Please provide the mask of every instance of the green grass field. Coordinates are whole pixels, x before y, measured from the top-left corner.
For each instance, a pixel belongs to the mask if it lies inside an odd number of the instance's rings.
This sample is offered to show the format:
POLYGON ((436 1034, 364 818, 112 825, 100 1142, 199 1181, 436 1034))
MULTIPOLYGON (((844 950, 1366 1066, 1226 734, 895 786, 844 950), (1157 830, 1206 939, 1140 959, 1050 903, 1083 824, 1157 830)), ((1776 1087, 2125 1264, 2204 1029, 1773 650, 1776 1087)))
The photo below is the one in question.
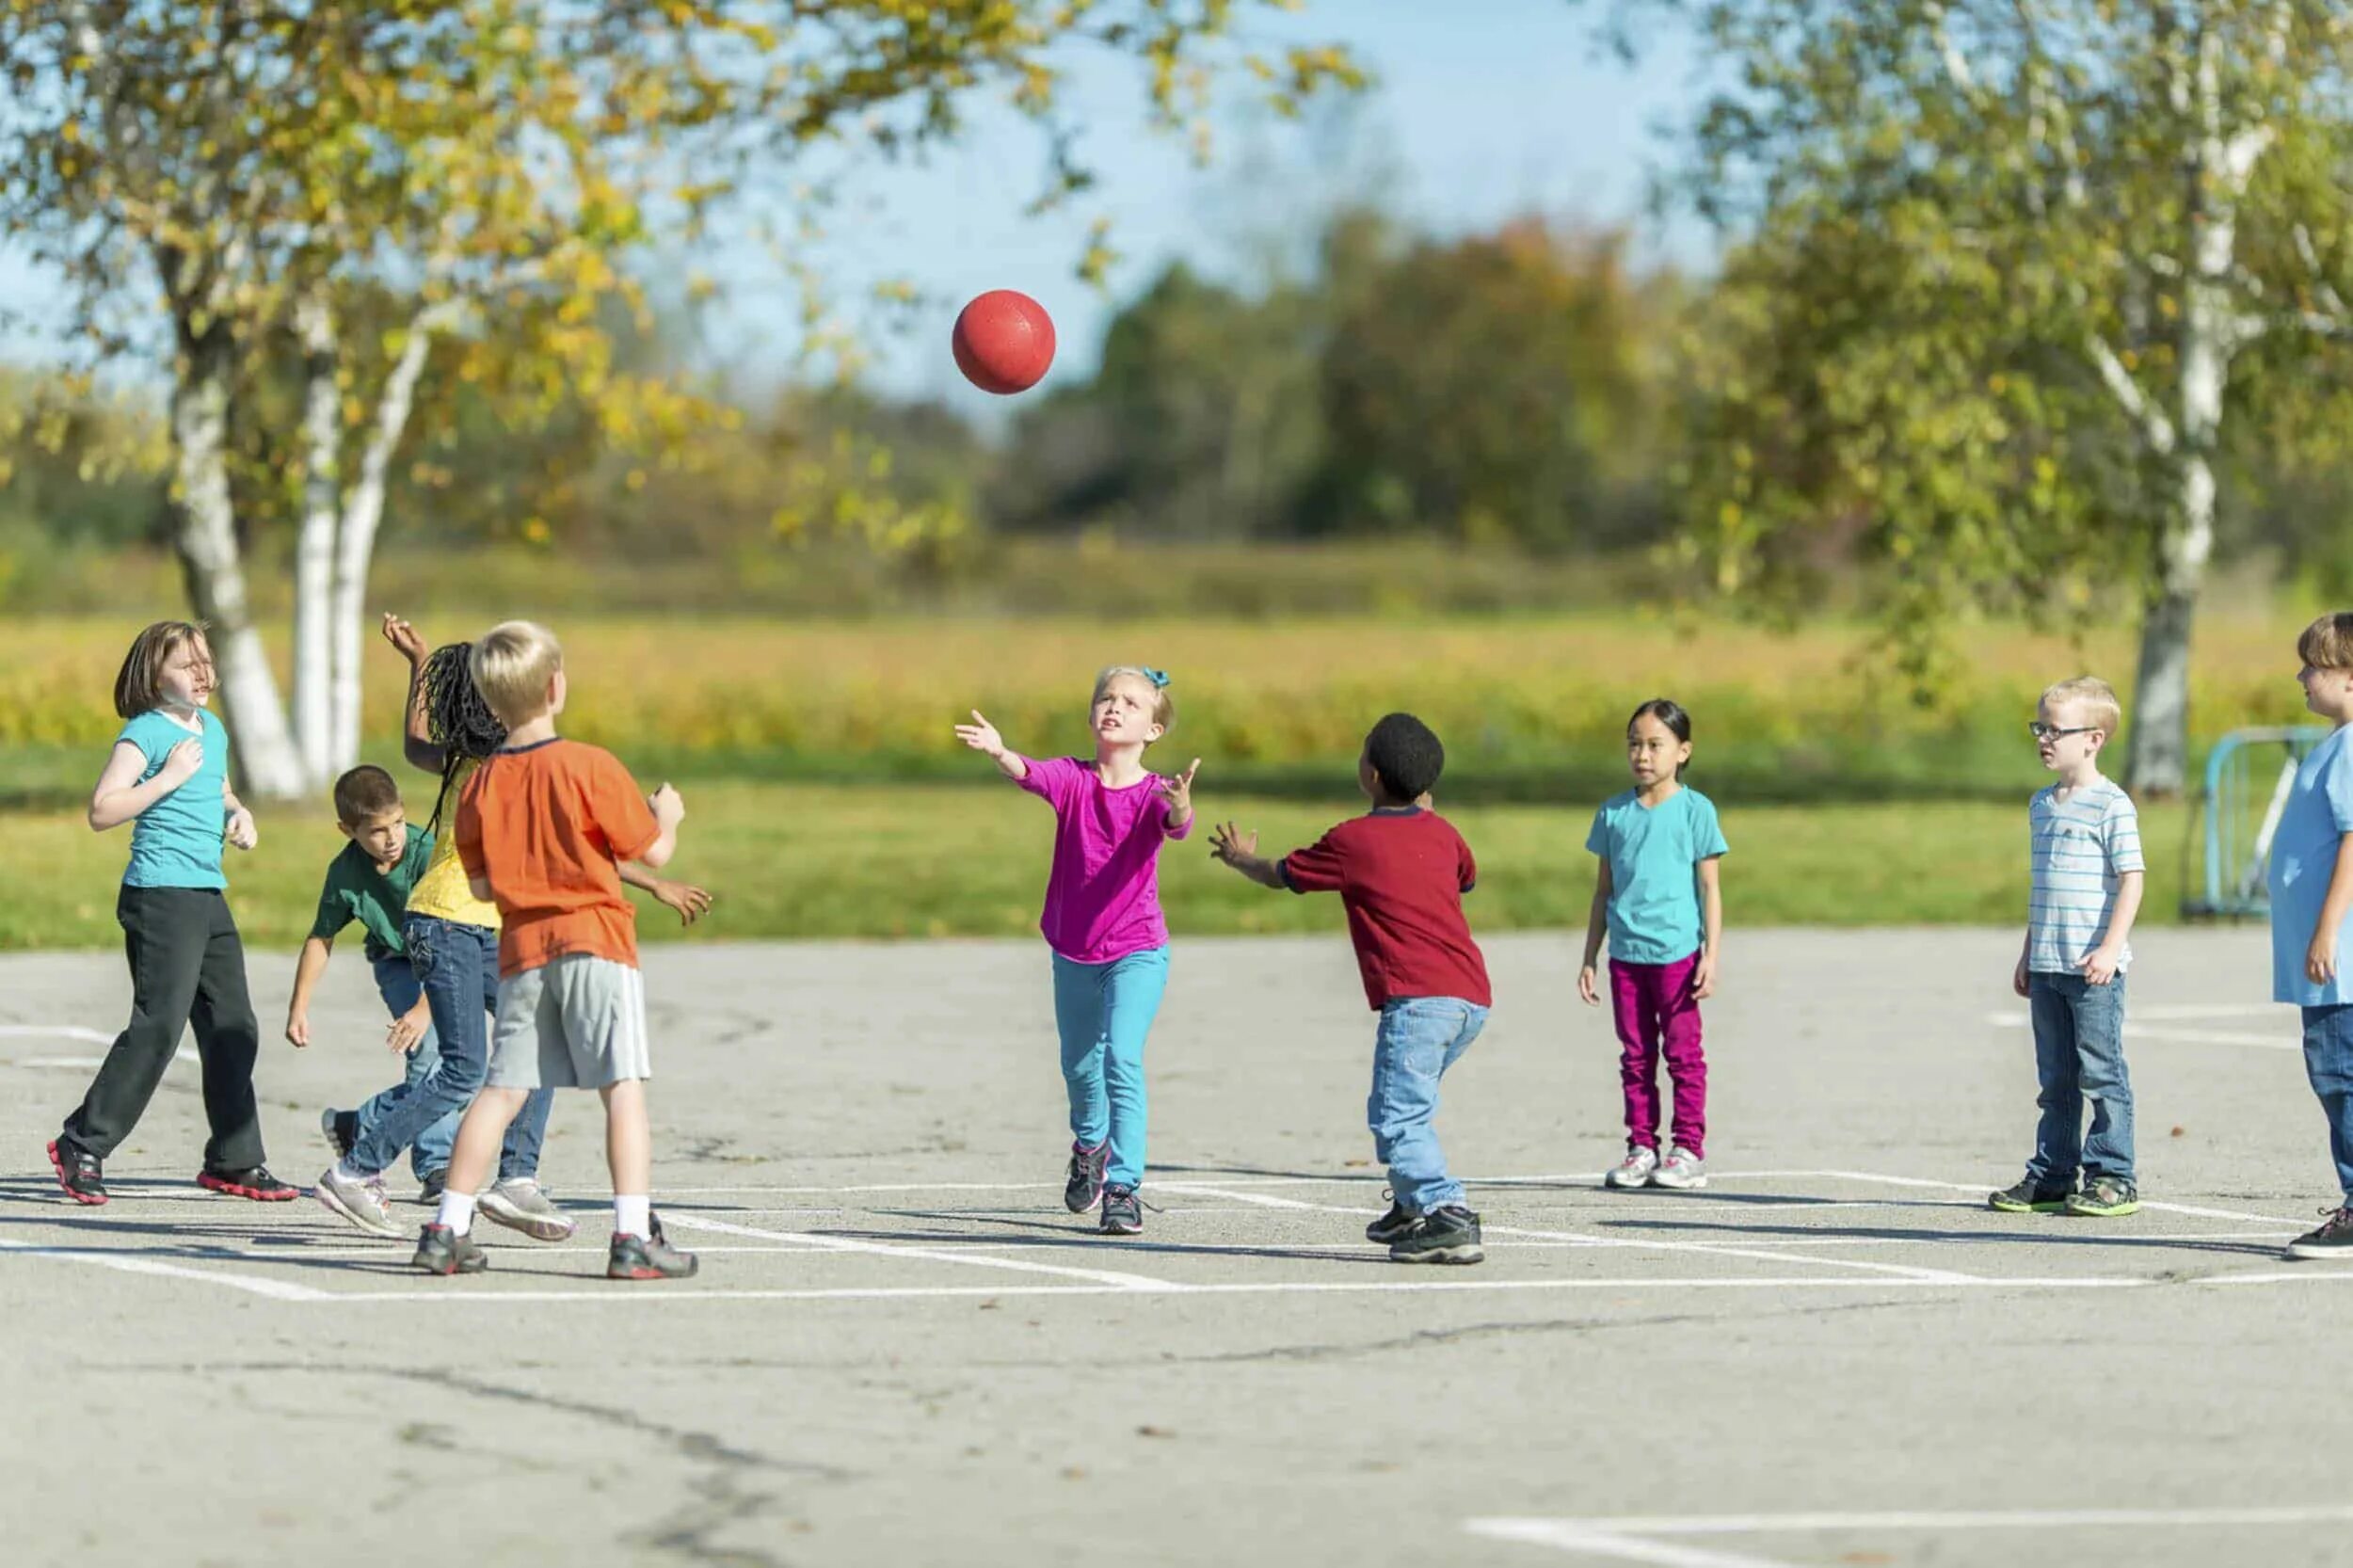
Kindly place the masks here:
MULTIPOLYGON (((1051 818, 1041 804, 1004 784, 836 786, 708 780, 683 784, 690 811, 674 873, 705 883, 720 903, 687 939, 1008 936, 1033 930, 1048 866, 1051 818)), ((2013 801, 1754 807, 1721 803, 1732 854, 1723 872, 1729 952, 1742 925, 2023 922, 2026 883, 2025 796, 2013 801)), ((1177 935, 1341 931, 1337 900, 1278 894, 1250 884, 1209 859, 1206 824, 1225 816, 1260 830, 1262 850, 1277 852, 1306 840, 1360 806, 1336 789, 1320 800, 1227 795, 1203 785, 1196 795, 1204 830, 1165 852, 1160 885, 1177 935)), ((1582 927, 1592 888, 1593 863, 1582 847, 1593 803, 1447 806, 1481 860, 1481 881, 1470 903, 1475 929, 1582 927)), ((112 946, 112 901, 127 845, 127 830, 92 835, 76 811, 40 810, 7 816, 10 897, 0 907, 0 949, 112 946)), ((327 811, 277 810, 264 815, 260 848, 229 857, 232 902, 249 945, 292 948, 306 934, 324 866, 342 842, 327 811)), ((2152 867, 2145 920, 2175 919, 2188 812, 2164 805, 2143 813, 2152 867)), ((639 926, 650 940, 680 936, 669 913, 645 900, 639 926)))

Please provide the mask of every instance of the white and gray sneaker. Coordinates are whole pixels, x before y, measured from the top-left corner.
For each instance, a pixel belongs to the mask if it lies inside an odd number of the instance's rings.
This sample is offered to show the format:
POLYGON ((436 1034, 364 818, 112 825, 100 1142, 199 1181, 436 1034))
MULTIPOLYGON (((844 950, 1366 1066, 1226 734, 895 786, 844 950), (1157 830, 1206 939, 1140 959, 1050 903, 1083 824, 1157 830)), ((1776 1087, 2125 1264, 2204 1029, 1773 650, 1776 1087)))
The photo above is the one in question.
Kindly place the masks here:
POLYGON ((338 1166, 331 1166, 317 1180, 314 1193, 325 1208, 369 1234, 405 1240, 408 1228, 391 1216, 380 1181, 341 1176, 338 1166))
POLYGON ((1650 1178, 1653 1186, 1673 1190, 1685 1191, 1705 1188, 1707 1180, 1703 1159, 1676 1144, 1650 1178))
POLYGON ((560 1241, 569 1239, 576 1230, 577 1221, 554 1207, 533 1177, 501 1178, 479 1196, 478 1211, 495 1222, 542 1241, 560 1241))
POLYGON ((1659 1166, 1659 1160, 1655 1147, 1630 1145, 1625 1159, 1604 1176, 1604 1186, 1616 1189, 1637 1189, 1649 1184, 1659 1166))

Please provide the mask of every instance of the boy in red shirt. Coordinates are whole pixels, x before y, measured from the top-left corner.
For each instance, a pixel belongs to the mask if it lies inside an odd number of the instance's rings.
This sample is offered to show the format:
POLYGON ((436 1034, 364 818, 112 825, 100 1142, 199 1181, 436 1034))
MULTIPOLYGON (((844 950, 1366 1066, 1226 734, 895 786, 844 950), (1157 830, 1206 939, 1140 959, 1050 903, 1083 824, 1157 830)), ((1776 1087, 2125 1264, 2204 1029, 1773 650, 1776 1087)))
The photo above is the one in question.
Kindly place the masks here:
POLYGON ((1379 1158, 1388 1165, 1394 1201, 1388 1212, 1366 1229, 1369 1240, 1389 1243, 1391 1259, 1407 1263, 1473 1264, 1483 1258, 1479 1217, 1464 1204, 1464 1186, 1449 1175, 1433 1125, 1441 1078, 1482 1031, 1492 1002, 1488 975, 1463 912, 1462 898, 1477 879, 1472 853, 1454 828, 1424 803, 1444 767, 1440 739, 1416 716, 1392 712, 1373 727, 1360 755, 1357 783, 1372 803, 1369 813, 1337 825, 1314 845, 1273 861, 1257 856, 1257 833, 1241 834, 1229 822, 1213 834, 1213 856, 1256 882, 1302 893, 1335 889, 1342 898, 1369 1002, 1380 1014, 1369 1117, 1379 1158))
POLYGON ((568 695, 560 645, 544 627, 510 620, 475 642, 469 660, 472 681, 507 732, 505 741, 466 783, 456 820, 456 849, 475 898, 495 902, 500 917, 498 1008, 485 1084, 459 1127, 439 1214, 422 1232, 413 1265, 437 1275, 479 1272, 488 1259, 470 1235, 477 1193, 494 1173, 505 1130, 532 1091, 544 1087, 593 1087, 604 1101, 616 1209, 607 1276, 640 1280, 691 1276, 697 1260, 669 1245, 650 1209, 650 1138, 644 1082, 651 1074, 632 907, 620 890, 619 861, 658 869, 673 855, 683 802, 669 785, 644 798, 619 760, 599 747, 558 738, 554 723, 568 695))

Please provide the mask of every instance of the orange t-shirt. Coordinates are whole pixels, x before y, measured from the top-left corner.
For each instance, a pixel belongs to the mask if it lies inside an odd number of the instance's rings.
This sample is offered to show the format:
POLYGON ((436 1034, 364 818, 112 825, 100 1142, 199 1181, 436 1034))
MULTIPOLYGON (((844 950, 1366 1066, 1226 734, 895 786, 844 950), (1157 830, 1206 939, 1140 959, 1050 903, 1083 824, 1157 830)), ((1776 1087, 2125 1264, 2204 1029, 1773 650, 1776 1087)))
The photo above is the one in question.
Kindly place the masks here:
POLYGON ((489 882, 501 918, 500 970, 504 979, 568 954, 585 953, 635 967, 634 910, 622 890, 616 862, 637 857, 659 838, 660 826, 625 766, 600 747, 556 738, 520 749, 499 751, 485 761, 464 787, 456 821, 456 841, 467 875, 489 882))

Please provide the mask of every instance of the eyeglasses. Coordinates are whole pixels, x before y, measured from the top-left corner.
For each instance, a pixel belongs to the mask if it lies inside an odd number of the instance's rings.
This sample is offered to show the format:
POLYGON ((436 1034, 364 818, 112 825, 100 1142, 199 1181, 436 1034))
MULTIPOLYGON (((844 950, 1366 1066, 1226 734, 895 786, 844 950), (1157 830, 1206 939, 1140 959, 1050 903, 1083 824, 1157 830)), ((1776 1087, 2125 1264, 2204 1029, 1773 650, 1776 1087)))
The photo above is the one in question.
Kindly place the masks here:
POLYGON ((2039 742, 2046 742, 2071 735, 2093 732, 2099 729, 2098 726, 2061 728, 2036 721, 2028 724, 2027 728, 2031 736, 2039 742))

